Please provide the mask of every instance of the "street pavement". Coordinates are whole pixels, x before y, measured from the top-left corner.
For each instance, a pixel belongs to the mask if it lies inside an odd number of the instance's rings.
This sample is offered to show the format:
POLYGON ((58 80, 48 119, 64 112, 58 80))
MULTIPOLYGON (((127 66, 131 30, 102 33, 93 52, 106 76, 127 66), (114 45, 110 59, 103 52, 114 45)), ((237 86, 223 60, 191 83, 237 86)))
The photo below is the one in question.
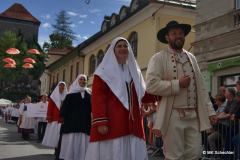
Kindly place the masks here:
MULTIPOLYGON (((6 123, 5 122, 0 116, 0 160, 54 160, 55 158, 54 153, 54 149, 52 148, 41 145, 41 143, 36 143, 38 137, 34 134, 30 135, 31 140, 24 140, 21 138, 21 134, 17 132, 17 127, 18 126, 6 123)), ((155 156, 151 157, 149 154, 149 160, 164 160, 164 156, 155 156)))

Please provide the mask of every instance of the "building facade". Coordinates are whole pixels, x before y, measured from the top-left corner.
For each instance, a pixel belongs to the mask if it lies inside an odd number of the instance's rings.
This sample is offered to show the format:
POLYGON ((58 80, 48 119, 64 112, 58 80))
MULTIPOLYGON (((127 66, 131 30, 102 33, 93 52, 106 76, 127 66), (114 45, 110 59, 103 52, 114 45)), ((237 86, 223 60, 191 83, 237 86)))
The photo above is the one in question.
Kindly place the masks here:
POLYGON ((41 82, 41 94, 47 93, 46 94, 52 93, 51 92, 52 87, 56 87, 55 86, 59 81, 63 81, 62 80, 59 75, 59 70, 55 72, 51 72, 52 68, 50 67, 55 66, 56 66, 58 61, 59 60, 64 57, 68 55, 69 51, 70 53, 72 49, 71 48, 65 49, 56 49, 50 48, 48 51, 48 52, 45 57, 44 63, 46 67, 44 69, 40 75, 39 79, 41 82))
POLYGON ((0 38, 3 37, 5 31, 10 31, 18 35, 19 31, 23 34, 23 41, 28 40, 32 40, 34 36, 37 40, 38 38, 38 33, 39 27, 41 22, 38 20, 28 12, 28 10, 23 6, 20 4, 16 3, 13 5, 8 9, 2 13, 0 15, 0 38))
POLYGON ((235 87, 236 81, 240 80, 240 76, 239 72, 240 66, 240 36, 239 38, 240 30, 240 0, 210 0, 212 1, 197 0, 196 5, 196 10, 197 14, 196 19, 196 25, 194 26, 196 33, 196 41, 192 44, 194 47, 194 53, 196 57, 199 64, 201 70, 204 76, 206 84, 207 84, 210 92, 215 96, 218 92, 218 88, 223 85, 227 87, 235 87))
MULTIPOLYGON (((57 72, 60 78, 65 66, 65 71, 66 79, 64 79, 67 84, 70 84, 72 79, 68 76, 75 75, 75 72, 84 74, 88 77, 88 87, 91 88, 92 86, 94 76, 93 75, 94 71, 101 62, 113 39, 117 37, 124 37, 129 41, 133 49, 136 60, 142 72, 144 79, 146 74, 148 64, 151 57, 156 53, 168 47, 166 46, 168 45, 160 43, 157 39, 157 34, 160 29, 165 27, 168 22, 172 20, 176 20, 180 23, 186 23, 191 25, 195 25, 195 3, 190 1, 186 2, 173 1, 169 2, 164 0, 132 0, 130 6, 123 6, 119 9, 119 13, 112 13, 111 16, 106 16, 100 27, 100 31, 79 45, 65 57, 69 58, 61 58, 54 64, 49 67, 51 74, 55 77, 57 72)), ((184 48, 193 53, 194 49, 191 45, 195 40, 195 34, 193 30, 186 38, 184 48)))

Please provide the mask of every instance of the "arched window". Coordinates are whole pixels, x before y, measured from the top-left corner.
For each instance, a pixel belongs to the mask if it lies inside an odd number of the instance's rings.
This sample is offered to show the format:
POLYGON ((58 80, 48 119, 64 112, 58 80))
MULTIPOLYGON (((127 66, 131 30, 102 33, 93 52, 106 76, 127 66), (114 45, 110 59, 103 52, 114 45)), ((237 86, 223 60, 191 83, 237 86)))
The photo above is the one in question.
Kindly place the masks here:
POLYGON ((121 20, 126 17, 126 8, 123 8, 120 14, 120 20, 121 20))
POLYGON ((111 22, 110 26, 111 26, 115 25, 116 21, 116 16, 114 14, 111 19, 111 20, 110 24, 111 22))
POLYGON ((131 46, 135 57, 137 57, 137 52, 138 40, 138 36, 137 32, 133 32, 135 33, 132 33, 129 39, 129 42, 131 46))
POLYGON ((105 32, 107 29, 107 23, 105 21, 102 26, 102 32, 105 32))
POLYGON ((132 12, 138 8, 138 0, 135 0, 132 2, 131 11, 132 12))
POLYGON ((104 53, 101 49, 98 55, 98 65, 101 63, 104 57, 104 53))
POLYGON ((96 68, 96 58, 93 54, 93 56, 91 56, 90 61, 90 73, 88 74, 93 74, 96 68))

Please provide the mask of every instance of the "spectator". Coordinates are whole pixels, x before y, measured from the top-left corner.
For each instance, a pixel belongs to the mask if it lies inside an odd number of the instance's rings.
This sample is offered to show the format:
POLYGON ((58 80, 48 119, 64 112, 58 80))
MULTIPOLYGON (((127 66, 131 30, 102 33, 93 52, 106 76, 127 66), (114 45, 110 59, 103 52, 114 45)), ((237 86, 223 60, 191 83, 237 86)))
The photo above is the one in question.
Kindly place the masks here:
POLYGON ((224 96, 226 88, 227 87, 222 86, 219 88, 219 94, 223 94, 224 96))
POLYGON ((228 119, 232 116, 230 115, 236 112, 237 103, 239 103, 235 97, 235 89, 233 88, 227 88, 225 93, 225 97, 226 97, 228 101, 225 108, 222 113, 217 116, 217 120, 221 120, 220 121, 218 125, 215 125, 215 132, 208 136, 208 141, 210 145, 211 150, 215 152, 216 150, 215 140, 222 138, 222 143, 224 147, 225 140, 226 130, 229 129, 229 121, 226 119, 228 119), (224 120, 226 121, 223 121, 224 120))
MULTIPOLYGON (((235 148, 235 153, 238 158, 239 158, 239 133, 233 137, 232 140, 233 144, 235 148)), ((240 108, 238 108, 235 114, 232 115, 231 118, 232 121, 236 121, 237 119, 237 122, 240 118, 240 108)), ((237 93, 237 99, 239 103, 240 101, 240 90, 238 90, 237 93)))
POLYGON ((226 101, 225 95, 219 94, 215 96, 215 103, 218 107, 217 111, 216 109, 217 116, 221 114, 223 111, 226 105, 225 104, 225 99, 226 101))

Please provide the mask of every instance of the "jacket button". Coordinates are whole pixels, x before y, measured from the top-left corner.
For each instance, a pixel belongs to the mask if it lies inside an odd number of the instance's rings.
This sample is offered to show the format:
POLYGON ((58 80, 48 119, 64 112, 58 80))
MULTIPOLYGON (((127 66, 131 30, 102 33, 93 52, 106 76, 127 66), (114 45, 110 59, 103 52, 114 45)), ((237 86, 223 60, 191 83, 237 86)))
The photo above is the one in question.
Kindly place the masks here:
POLYGON ((173 59, 173 56, 172 57, 173 59))
POLYGON ((173 66, 173 68, 176 68, 176 66, 173 66))
POLYGON ((176 72, 176 70, 173 71, 176 72))
POLYGON ((194 77, 193 78, 194 80, 194 77))
POLYGON ((189 91, 190 93, 190 90, 189 91))
POLYGON ((176 77, 173 78, 176 79, 176 77))
POLYGON ((171 61, 174 62, 174 60, 171 61))

